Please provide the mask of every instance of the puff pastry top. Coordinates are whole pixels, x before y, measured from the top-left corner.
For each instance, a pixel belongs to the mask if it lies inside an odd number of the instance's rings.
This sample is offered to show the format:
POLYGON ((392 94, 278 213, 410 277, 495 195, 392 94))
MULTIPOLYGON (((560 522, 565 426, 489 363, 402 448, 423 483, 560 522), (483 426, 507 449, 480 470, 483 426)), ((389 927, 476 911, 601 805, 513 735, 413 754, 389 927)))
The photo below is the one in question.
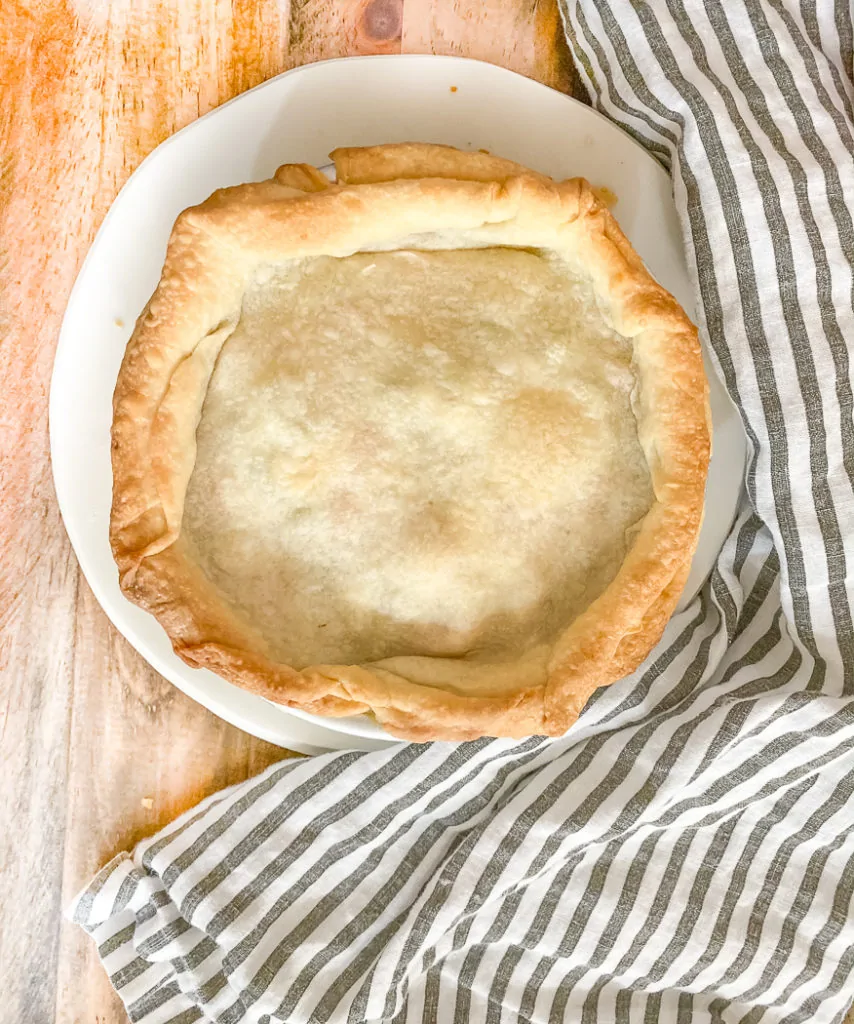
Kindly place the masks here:
POLYGON ((182 658, 282 703, 333 716, 370 711, 395 735, 418 739, 563 733, 593 690, 633 670, 657 640, 684 584, 699 529, 709 448, 706 390, 696 331, 673 299, 653 281, 603 205, 583 179, 557 183, 498 158, 435 146, 405 145, 335 152, 336 186, 307 165, 285 165, 271 181, 223 190, 177 219, 160 283, 129 344, 115 393, 111 538, 124 592, 158 617, 182 658))

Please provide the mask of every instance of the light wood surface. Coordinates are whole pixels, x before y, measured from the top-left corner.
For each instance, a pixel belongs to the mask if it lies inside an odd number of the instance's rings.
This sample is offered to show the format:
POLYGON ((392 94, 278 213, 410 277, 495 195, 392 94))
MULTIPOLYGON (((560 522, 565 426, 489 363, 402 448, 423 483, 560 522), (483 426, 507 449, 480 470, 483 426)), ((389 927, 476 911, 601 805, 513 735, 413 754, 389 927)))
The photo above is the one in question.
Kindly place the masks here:
POLYGON ((241 733, 196 705, 151 670, 111 627, 80 574, 59 517, 51 480, 48 449, 47 406, 52 357, 64 306, 83 257, 118 189, 144 157, 175 130, 238 93, 298 64, 339 56, 388 52, 451 53, 497 62, 567 92, 576 87, 554 0, 192 0, 0 0, 0 1001, 0 1024, 123 1024, 127 1018, 83 932, 61 920, 62 907, 105 861, 209 794, 261 770, 288 753, 241 733))
POLYGON ((110 1024, 127 1020, 84 934, 61 921, 61 909, 102 863, 210 793, 255 773, 285 753, 221 722, 157 676, 110 626, 79 572, 61 523, 52 486, 48 452, 47 407, 52 358, 64 306, 87 247, 119 188, 145 155, 174 131, 223 101, 290 67, 325 58, 377 52, 428 52, 460 54, 499 63, 568 92, 574 85, 555 0, 147 0, 1 0, 0 13, 0 765, 0 1020, 4 1024, 110 1024))

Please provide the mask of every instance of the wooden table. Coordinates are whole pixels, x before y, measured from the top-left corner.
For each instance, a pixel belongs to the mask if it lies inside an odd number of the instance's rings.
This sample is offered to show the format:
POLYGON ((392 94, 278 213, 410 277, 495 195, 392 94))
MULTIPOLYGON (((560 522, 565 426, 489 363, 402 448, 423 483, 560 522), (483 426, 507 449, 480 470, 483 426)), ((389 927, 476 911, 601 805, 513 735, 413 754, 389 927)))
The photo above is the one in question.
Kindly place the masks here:
POLYGON ((61 909, 101 864, 217 789, 251 776, 286 753, 219 721, 158 676, 111 627, 77 568, 56 504, 49 465, 47 417, 49 383, 55 344, 67 297, 94 233, 121 185, 145 156, 174 131, 231 97, 294 65, 346 55, 405 51, 461 54, 502 64, 567 92, 574 82, 555 0, 224 0, 2 0, 0 19, 0 307, 0 708, 2 731, 0 801, 0 1020, 14 1024, 109 1024, 127 1019, 82 931, 61 922, 61 909))
POLYGON ((0 15, 0 256, 0 738, 0 1021, 12 1024, 111 1024, 128 1020, 82 931, 61 922, 61 909, 102 863, 211 793, 261 770, 287 752, 247 736, 196 705, 151 670, 108 623, 76 566, 56 505, 49 465, 47 422, 49 379, 59 325, 74 278, 97 228, 118 190, 140 161, 166 137, 212 107, 288 68, 320 59, 365 53, 422 52, 461 54, 504 65, 568 92, 576 85, 554 0, 281 0, 2 0, 0 15))

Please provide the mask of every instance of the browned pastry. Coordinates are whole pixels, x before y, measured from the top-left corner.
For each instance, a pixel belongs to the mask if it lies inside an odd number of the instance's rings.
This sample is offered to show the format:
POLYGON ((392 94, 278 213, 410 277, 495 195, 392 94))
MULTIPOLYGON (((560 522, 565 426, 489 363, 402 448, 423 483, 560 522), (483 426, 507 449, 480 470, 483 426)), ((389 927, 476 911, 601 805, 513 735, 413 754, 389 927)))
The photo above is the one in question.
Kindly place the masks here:
POLYGON ((158 618, 181 658, 277 702, 332 717, 369 712, 393 735, 418 740, 564 733, 593 691, 635 669, 657 641, 685 583, 700 526, 710 446, 706 385, 696 330, 673 298, 653 280, 606 208, 583 179, 556 182, 493 155, 413 144, 335 151, 337 185, 306 164, 281 167, 272 180, 223 190, 177 218, 161 280, 128 345, 114 398, 112 544, 125 594, 158 618))

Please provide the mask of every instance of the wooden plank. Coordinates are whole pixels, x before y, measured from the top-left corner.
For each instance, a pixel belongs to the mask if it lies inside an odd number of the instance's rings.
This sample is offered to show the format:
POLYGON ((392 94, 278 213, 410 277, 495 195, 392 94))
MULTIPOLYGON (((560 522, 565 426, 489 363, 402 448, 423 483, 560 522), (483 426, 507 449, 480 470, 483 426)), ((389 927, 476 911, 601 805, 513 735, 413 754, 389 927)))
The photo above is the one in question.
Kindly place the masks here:
POLYGON ((33 213, 41 200, 49 214, 55 210, 56 187, 50 179, 49 154, 58 134, 53 77, 67 74, 63 50, 66 26, 59 19, 37 42, 31 18, 16 7, 11 11, 4 5, 0 34, 0 150, 4 155, 0 186, 0 236, 8 246, 0 271, 0 293, 3 301, 0 354, 0 388, 4 397, 0 416, 0 623, 0 757, 4 768, 0 776, 0 971, 3 977, 4 1016, 15 1021, 52 1019, 60 905, 59 879, 62 869, 71 669, 77 575, 54 500, 47 453, 47 391, 55 332, 74 269, 62 260, 50 261, 49 250, 62 252, 62 233, 50 234, 51 247, 36 243, 37 233, 48 230, 51 221, 33 213))
POLYGON ((481 0, 477 4, 461 0, 421 0, 405 4, 402 43, 405 52, 466 56, 497 64, 538 80, 554 88, 575 94, 579 86, 566 43, 556 0, 534 0, 510 3, 505 0, 481 0))

